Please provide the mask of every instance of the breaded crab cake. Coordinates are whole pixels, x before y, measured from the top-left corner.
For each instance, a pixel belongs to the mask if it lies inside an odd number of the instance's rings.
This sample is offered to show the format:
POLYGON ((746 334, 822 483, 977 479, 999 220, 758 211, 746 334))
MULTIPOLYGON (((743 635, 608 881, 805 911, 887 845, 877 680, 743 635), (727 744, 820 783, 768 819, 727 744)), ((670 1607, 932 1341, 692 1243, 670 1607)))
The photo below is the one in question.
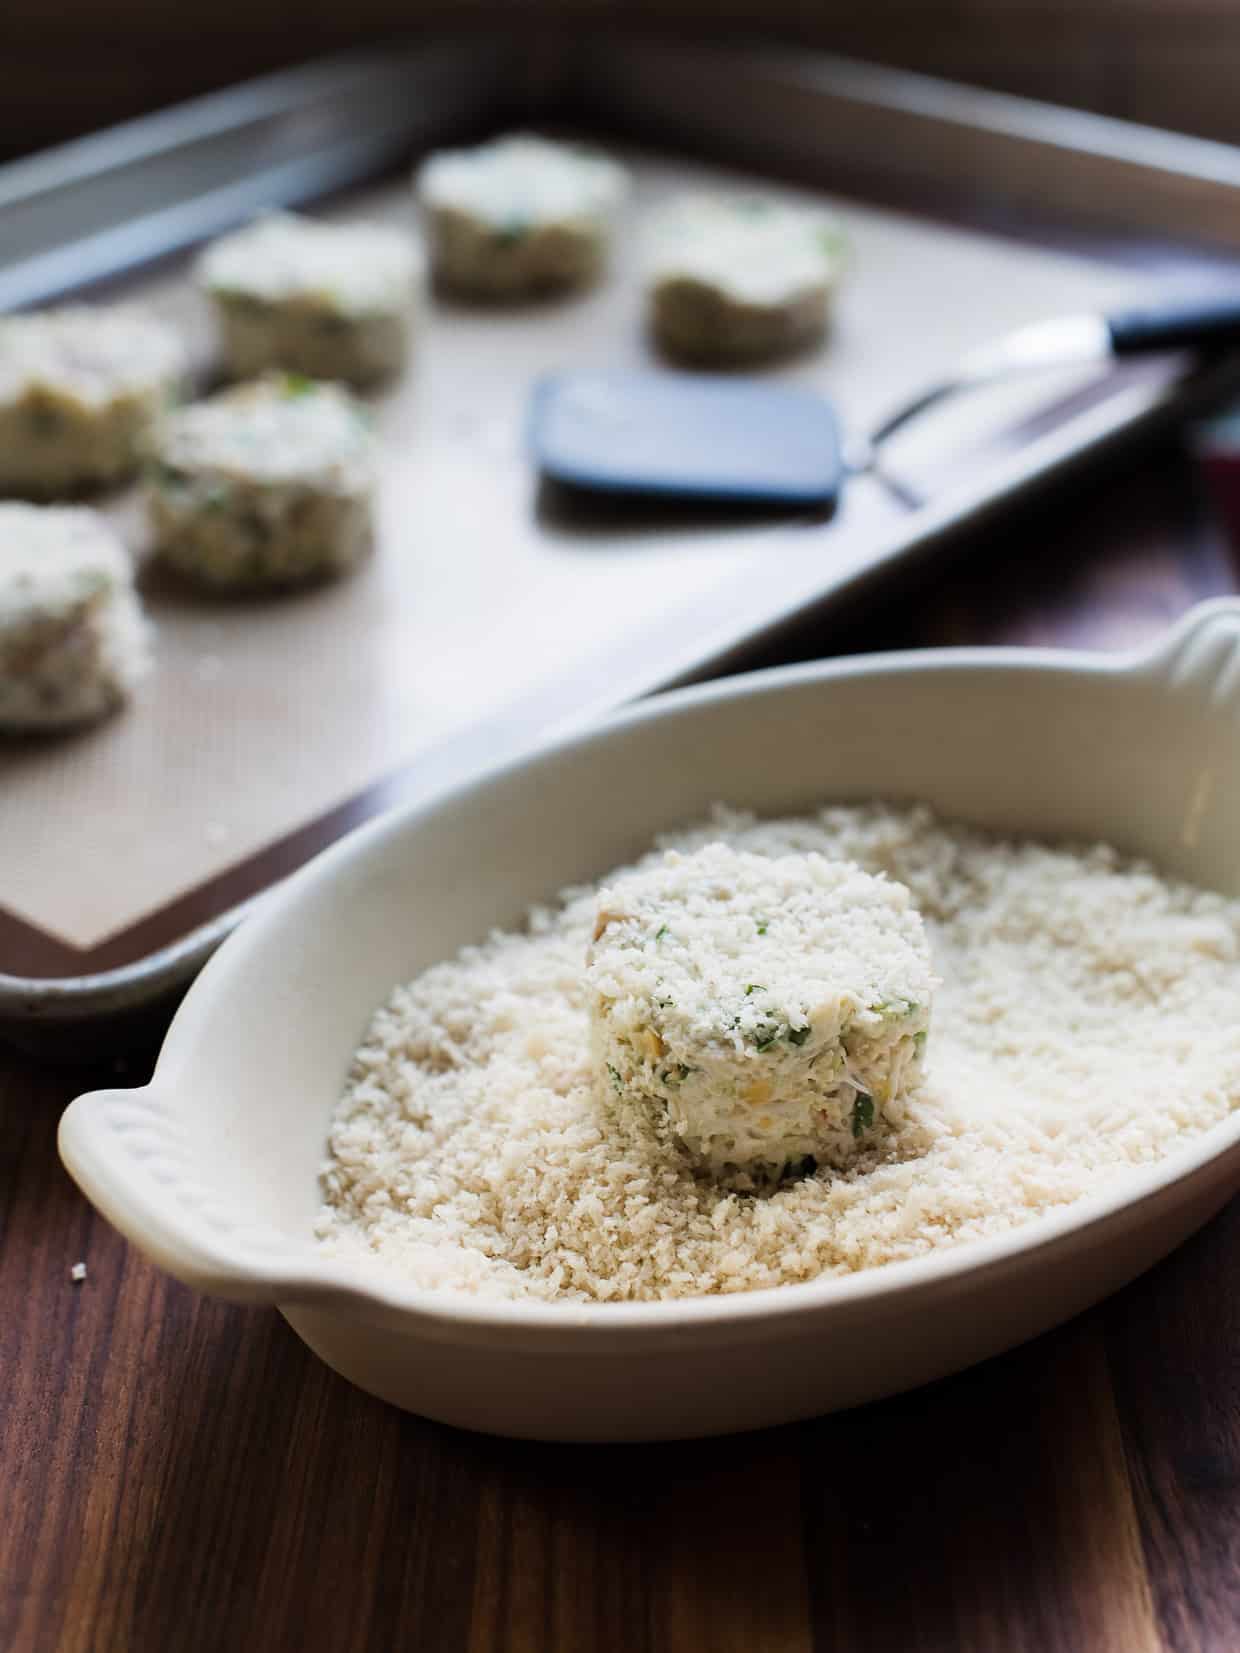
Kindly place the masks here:
POLYGON ((444 151, 430 156, 417 172, 416 191, 424 214, 435 276, 444 288, 477 298, 506 300, 586 285, 598 276, 607 256, 614 216, 629 190, 625 169, 601 154, 577 146, 516 134, 467 150, 444 151))
POLYGON ((660 349, 675 357, 701 365, 755 362, 777 358, 818 341, 826 328, 831 303, 845 260, 845 240, 839 224, 828 215, 757 196, 736 197, 690 196, 670 204, 654 221, 647 253, 647 284, 650 328, 660 349))
POLYGON ((123 481, 138 468, 146 435, 155 420, 181 392, 188 362, 178 334, 156 317, 136 307, 105 308, 79 305, 0 318, 0 493, 48 499, 123 481))
POLYGON ((175 411, 158 430, 147 495, 155 547, 169 565, 202 584, 221 590, 290 585, 348 571, 371 546, 374 479, 374 441, 366 411, 342 388, 290 375, 269 375, 175 411))
POLYGON ((10 732, 50 730, 93 722, 121 706, 145 672, 149 661, 149 631, 135 593, 129 557, 102 517, 90 509, 0 502, 0 729, 10 732))
POLYGON ((398 372, 408 353, 424 266, 420 249, 409 233, 385 224, 321 222, 290 213, 273 213, 213 243, 198 261, 197 276, 215 311, 224 356, 230 376, 243 380, 275 368, 360 386, 398 372))
POLYGON ((596 1080, 615 1108, 665 1116, 675 1137, 710 1171, 765 1180, 805 1160, 841 1164, 872 1134, 885 1109, 919 1083, 935 979, 921 919, 903 885, 815 854, 765 857, 715 843, 688 855, 672 851, 600 890, 586 976, 596 1080))

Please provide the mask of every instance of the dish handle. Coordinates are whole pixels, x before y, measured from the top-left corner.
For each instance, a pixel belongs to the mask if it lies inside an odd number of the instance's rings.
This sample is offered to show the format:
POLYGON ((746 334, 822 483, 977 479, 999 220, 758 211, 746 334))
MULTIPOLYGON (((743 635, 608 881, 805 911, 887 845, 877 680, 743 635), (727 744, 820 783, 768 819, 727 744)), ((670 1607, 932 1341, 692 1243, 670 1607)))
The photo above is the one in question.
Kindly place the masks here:
POLYGON ((1183 615, 1154 645, 1128 660, 1127 668, 1178 691, 1198 693, 1207 704, 1224 706, 1230 703, 1240 704, 1240 597, 1223 597, 1200 602, 1183 615))
POLYGON ((166 1271, 195 1288, 236 1301, 275 1303, 275 1278, 293 1259, 289 1238, 275 1229, 250 1223, 226 1206, 199 1181, 175 1116, 152 1087, 87 1092, 71 1103, 60 1120, 57 1145, 63 1164, 90 1201, 129 1240, 166 1271))

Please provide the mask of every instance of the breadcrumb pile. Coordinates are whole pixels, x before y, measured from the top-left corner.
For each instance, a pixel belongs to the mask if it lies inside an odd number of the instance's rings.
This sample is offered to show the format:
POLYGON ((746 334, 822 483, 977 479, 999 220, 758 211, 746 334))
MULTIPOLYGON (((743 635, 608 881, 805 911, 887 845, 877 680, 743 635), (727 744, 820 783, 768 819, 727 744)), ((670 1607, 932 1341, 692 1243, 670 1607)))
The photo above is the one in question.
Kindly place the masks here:
POLYGON ((419 1285, 501 1298, 593 1302, 664 1299, 744 1291, 857 1271, 1014 1229, 1162 1156, 1225 1119, 1240 1098, 1240 902, 1172 881, 1108 848, 1007 841, 936 821, 924 808, 828 807, 812 818, 766 821, 721 809, 708 824, 661 839, 659 848, 696 849, 716 839, 767 857, 814 850, 908 885, 926 923, 939 986, 924 1087, 892 1108, 847 1170, 820 1169, 755 1195, 726 1190, 690 1162, 663 1122, 614 1116, 591 1078, 583 963, 594 914, 594 891, 567 891, 559 908, 534 910, 522 934, 497 933, 398 989, 375 1018, 357 1055, 330 1136, 319 1236, 327 1251, 396 1270, 419 1285))

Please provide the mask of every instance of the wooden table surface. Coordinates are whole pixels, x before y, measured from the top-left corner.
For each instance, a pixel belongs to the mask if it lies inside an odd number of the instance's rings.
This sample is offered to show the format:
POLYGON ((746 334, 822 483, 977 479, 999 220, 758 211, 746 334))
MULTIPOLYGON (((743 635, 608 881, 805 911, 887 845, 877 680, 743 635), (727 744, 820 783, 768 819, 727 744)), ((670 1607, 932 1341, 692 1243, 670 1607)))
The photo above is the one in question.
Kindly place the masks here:
MULTIPOLYGON (((7 1653, 187 1653, 191 1650, 508 1650, 512 1653, 797 1653, 864 1650, 899 1653, 1142 1653, 1240 1649, 1240 1207, 1233 1206, 1168 1261, 1092 1312, 1010 1355, 901 1398, 799 1426, 712 1443, 626 1448, 548 1447, 472 1437, 398 1412, 345 1385, 309 1354, 275 1313, 207 1301, 157 1272, 90 1211, 55 1157, 56 1117, 78 1089, 143 1079, 150 1056, 133 1048, 77 1066, 0 1051, 0 1647, 7 1653)), ((925 582, 789 641, 785 655, 959 641, 1125 645, 1151 634, 1200 596, 1237 589, 1237 568, 1177 452, 1153 452, 985 537, 925 582)))

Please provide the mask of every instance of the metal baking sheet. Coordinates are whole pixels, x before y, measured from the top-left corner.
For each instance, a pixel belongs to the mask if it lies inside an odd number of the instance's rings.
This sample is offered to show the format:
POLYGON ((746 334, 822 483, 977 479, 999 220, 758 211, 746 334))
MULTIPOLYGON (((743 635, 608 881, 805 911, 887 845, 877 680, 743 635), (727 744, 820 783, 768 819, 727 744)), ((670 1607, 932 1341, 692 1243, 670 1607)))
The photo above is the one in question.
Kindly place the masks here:
MULTIPOLYGON (((637 234, 644 214, 681 188, 767 189, 835 206, 851 235, 855 257, 832 337, 823 351, 777 370, 779 377, 829 394, 857 431, 977 341, 1049 312, 1124 302, 1144 286, 1132 270, 765 178, 761 172, 612 144, 633 167, 637 188, 611 277, 591 295, 506 312, 430 303, 410 374, 374 400, 384 457, 378 554, 355 579, 286 598, 210 601, 181 589, 149 561, 141 512, 132 495, 106 501, 142 566, 141 585, 158 628, 158 670, 138 705, 103 728, 61 741, 11 744, 0 755, 0 1013, 58 1019, 138 1002, 186 977, 260 892, 351 826, 393 803, 448 783, 626 698, 730 664, 771 627, 931 549, 954 529, 1183 402, 1183 363, 1165 360, 1136 373, 1024 383, 933 422, 899 458, 930 499, 912 512, 868 478, 854 482, 832 518, 770 518, 588 505, 538 486, 522 450, 524 400, 539 373, 573 367, 657 364, 643 342, 637 234)), ((227 100, 141 144, 108 186, 120 224, 75 218, 63 173, 37 159, 7 191, 14 223, 26 223, 28 253, 10 266, 9 299, 26 302, 60 290, 71 245, 94 276, 113 268, 126 224, 135 260, 164 252, 264 204, 337 192, 316 208, 329 216, 414 221, 406 168, 342 194, 342 179, 389 165, 402 143, 425 148, 448 121, 484 124, 489 99, 513 94, 493 50, 444 48, 400 65, 403 77, 426 73, 440 93, 407 131, 391 62, 347 65, 298 90, 279 76, 279 96, 241 100, 230 125, 227 100), (130 164, 155 164, 169 189, 198 180, 200 213, 180 216, 152 190, 139 234, 130 164), (257 159, 247 176, 237 143, 243 128, 257 159), (314 164, 297 152, 296 131, 313 137, 314 164)), ((183 326, 204 377, 211 371, 211 333, 181 260, 109 283, 105 297, 138 296, 183 326)))

